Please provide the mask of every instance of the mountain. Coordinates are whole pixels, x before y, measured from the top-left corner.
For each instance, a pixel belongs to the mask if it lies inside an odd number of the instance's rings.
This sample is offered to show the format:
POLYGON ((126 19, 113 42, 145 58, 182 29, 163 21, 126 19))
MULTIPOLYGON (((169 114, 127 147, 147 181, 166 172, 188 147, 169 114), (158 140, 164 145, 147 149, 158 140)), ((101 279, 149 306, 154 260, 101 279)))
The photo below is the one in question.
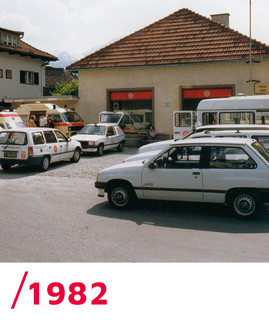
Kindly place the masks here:
POLYGON ((67 68, 65 67, 76 61, 80 58, 73 56, 66 51, 61 52, 57 51, 55 51, 54 50, 53 55, 57 56, 59 60, 55 62, 50 62, 50 64, 52 67, 59 68, 67 68))

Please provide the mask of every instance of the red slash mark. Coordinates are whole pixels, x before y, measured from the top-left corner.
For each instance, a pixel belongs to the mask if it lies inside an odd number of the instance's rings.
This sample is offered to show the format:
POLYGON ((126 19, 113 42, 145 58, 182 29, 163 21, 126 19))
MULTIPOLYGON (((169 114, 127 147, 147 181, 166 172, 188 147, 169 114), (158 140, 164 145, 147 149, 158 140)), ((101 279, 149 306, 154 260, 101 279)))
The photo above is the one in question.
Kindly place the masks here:
POLYGON ((23 286, 27 276, 28 272, 27 270, 24 274, 24 275, 21 282, 15 298, 11 307, 11 309, 14 309, 16 305, 18 299, 23 286))

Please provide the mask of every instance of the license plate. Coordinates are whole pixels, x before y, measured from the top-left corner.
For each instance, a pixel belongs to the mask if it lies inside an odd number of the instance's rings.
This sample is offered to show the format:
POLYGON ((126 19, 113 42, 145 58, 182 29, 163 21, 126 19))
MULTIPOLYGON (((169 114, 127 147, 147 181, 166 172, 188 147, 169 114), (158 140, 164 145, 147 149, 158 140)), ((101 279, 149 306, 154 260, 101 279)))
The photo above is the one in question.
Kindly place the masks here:
POLYGON ((15 152, 4 152, 4 157, 13 158, 17 158, 17 153, 15 152))

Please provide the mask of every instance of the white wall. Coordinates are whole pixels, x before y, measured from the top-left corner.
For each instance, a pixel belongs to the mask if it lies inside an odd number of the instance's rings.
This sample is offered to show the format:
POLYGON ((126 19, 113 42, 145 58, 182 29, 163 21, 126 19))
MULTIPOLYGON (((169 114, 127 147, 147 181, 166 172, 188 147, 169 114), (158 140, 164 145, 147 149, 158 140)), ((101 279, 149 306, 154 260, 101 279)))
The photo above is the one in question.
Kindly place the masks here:
POLYGON ((34 59, 30 57, 23 57, 18 54, 12 54, 0 52, 0 69, 3 69, 3 78, 0 78, 0 100, 7 98, 22 98, 39 97, 43 95, 43 89, 42 89, 45 84, 45 68, 40 66, 45 62, 40 59, 34 59), (39 85, 29 85, 20 83, 20 70, 36 72, 40 73, 39 74, 39 85), (12 79, 6 79, 6 70, 12 70, 12 79))

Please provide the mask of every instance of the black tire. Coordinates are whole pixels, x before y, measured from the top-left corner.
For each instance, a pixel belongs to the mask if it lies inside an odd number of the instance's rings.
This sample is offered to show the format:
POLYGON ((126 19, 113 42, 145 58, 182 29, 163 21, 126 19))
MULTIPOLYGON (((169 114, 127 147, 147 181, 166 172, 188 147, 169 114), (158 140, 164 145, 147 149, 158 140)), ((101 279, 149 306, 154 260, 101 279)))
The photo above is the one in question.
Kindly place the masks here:
POLYGON ((73 163, 75 163, 79 162, 81 155, 81 151, 78 147, 77 149, 75 149, 74 153, 71 159, 69 160, 73 163))
POLYGON ((39 167, 41 169, 39 170, 43 172, 47 171, 50 165, 50 158, 48 156, 44 156, 41 163, 39 167))
POLYGON ((124 141, 121 141, 118 146, 117 149, 119 152, 122 152, 124 147, 124 141))
POLYGON ((5 170, 9 170, 11 167, 11 165, 9 164, 1 164, 2 169, 5 170))
POLYGON ((136 196, 134 191, 132 187, 126 183, 122 182, 118 182, 110 186, 108 190, 108 200, 110 204, 113 208, 121 210, 130 209, 134 207, 136 200, 136 196))
POLYGON ((229 206, 232 210, 233 214, 236 218, 243 219, 254 219, 258 217, 260 213, 261 209, 261 204, 260 197, 254 192, 246 190, 241 190, 231 194, 229 197, 228 204, 229 206))
POLYGON ((97 151, 97 155, 100 156, 102 156, 104 151, 104 144, 100 144, 98 147, 97 151))

